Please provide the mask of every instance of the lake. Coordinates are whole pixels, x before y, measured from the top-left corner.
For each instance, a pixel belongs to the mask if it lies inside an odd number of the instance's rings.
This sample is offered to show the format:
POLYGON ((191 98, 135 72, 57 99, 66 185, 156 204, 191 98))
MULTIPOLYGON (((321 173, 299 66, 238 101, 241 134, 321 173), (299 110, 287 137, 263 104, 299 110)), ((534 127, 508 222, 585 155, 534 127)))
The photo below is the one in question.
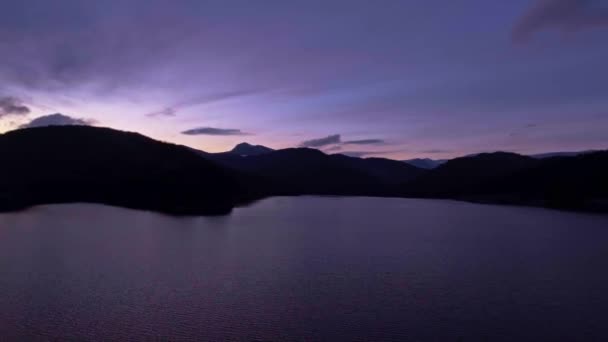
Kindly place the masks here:
POLYGON ((0 340, 75 340, 330 341, 608 341, 608 216, 569 213, 535 208, 482 205, 451 201, 369 198, 279 197, 260 201, 224 217, 176 218, 153 213, 88 204, 41 206, 19 213, 0 214, 0 340))

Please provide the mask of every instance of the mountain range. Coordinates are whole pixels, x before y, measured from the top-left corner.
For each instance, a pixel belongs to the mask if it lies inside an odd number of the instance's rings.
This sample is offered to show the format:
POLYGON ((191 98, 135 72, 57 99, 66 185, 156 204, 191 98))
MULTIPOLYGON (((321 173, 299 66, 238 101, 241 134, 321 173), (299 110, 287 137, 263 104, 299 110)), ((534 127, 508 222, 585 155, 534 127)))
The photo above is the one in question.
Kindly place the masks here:
POLYGON ((329 155, 315 149, 299 148, 277 150, 244 143, 225 153, 209 153, 182 146, 157 141, 138 134, 103 128, 83 126, 52 126, 17 130, 0 135, 0 153, 3 163, 0 182, 0 210, 16 210, 39 204, 75 202, 91 202, 184 215, 227 214, 234 207, 269 196, 286 195, 325 195, 441 198, 493 203, 532 205, 566 209, 608 212, 608 151, 601 151, 565 156, 533 157, 504 152, 486 153, 448 160, 433 168, 415 166, 405 162, 379 158, 358 158, 337 154, 329 155))
POLYGON ((446 160, 448 159, 433 160, 435 159, 425 158, 417 158, 415 159, 404 160, 402 161, 406 163, 423 169, 434 169, 448 161, 446 160))
MULTIPOLYGON (((419 158, 414 159, 404 160, 402 161, 414 166, 425 169, 434 169, 446 163, 450 159, 441 159, 419 158)), ((598 151, 590 150, 589 151, 567 152, 554 152, 537 154, 529 155, 530 157, 538 159, 542 159, 554 157, 571 157, 598 151)), ((480 155, 479 153, 466 156, 464 157, 480 155)))

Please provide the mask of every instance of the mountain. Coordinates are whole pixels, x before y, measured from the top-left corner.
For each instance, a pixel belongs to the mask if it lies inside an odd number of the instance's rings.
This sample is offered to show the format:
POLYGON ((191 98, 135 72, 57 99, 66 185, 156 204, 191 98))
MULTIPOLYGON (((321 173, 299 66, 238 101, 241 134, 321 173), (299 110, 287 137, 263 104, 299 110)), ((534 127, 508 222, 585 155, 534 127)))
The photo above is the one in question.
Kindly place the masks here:
POLYGON ((416 159, 404 160, 402 161, 406 163, 422 169, 434 169, 448 161, 444 159, 440 160, 435 160, 427 158, 418 158, 416 159))
POLYGON ((531 155, 531 157, 539 159, 542 159, 556 157, 571 157, 580 155, 585 154, 596 152, 597 151, 591 150, 587 150, 589 151, 568 152, 554 152, 546 153, 531 155))
POLYGON ((483 202, 540 206, 567 209, 608 212, 608 151, 587 153, 569 157, 555 157, 540 159, 504 152, 488 153, 453 159, 426 174, 403 185, 402 196, 411 197, 446 198, 483 202))
POLYGON ((533 167, 538 161, 533 158, 512 153, 501 152, 487 153, 453 159, 447 162, 407 185, 406 191, 409 195, 427 197, 457 197, 463 195, 470 195, 488 191, 487 184, 501 179, 523 169, 533 167))
MULTIPOLYGON (((404 160, 402 161, 409 164, 419 168, 428 169, 434 169, 446 163, 450 159, 441 159, 437 160, 428 158, 418 158, 414 159, 404 160)), ((595 152, 597 152, 593 150, 587 150, 589 151, 569 152, 554 152, 529 155, 530 157, 538 159, 545 159, 545 158, 573 156, 595 152)), ((484 153, 476 153, 465 156, 468 157, 473 157, 484 153)))
POLYGON ((329 161, 347 166, 355 170, 361 170, 366 174, 374 179, 374 181, 384 185, 397 185, 414 179, 425 173, 425 170, 414 166, 390 159, 373 157, 369 158, 364 158, 352 157, 340 154, 334 154, 329 156, 329 161))
POLYGON ((212 154, 186 147, 157 141, 136 133, 123 132, 107 128, 83 126, 52 126, 17 130, 0 135, 0 153, 3 163, 0 185, 0 210, 14 210, 38 204, 81 202, 99 203, 178 214, 227 214, 234 206, 267 196, 311 194, 389 196, 395 194, 396 185, 413 179, 425 171, 397 161, 378 158, 361 159, 339 155, 328 155, 314 149, 288 149, 276 151, 254 148, 260 154, 243 156, 235 153, 212 154))
MULTIPOLYGON (((437 160, 428 158, 418 158, 414 159, 404 160, 402 161, 409 164, 419 168, 428 169, 434 169, 446 163, 450 159, 441 159, 437 160)), ((583 154, 595 152, 596 151, 590 150, 589 151, 569 152, 554 152, 529 155, 530 157, 538 159, 542 159, 556 157, 575 156, 583 154)), ((484 153, 476 153, 465 156, 468 157, 473 157, 484 153)))
POLYGON ((343 155, 328 155, 316 149, 298 148, 291 148, 258 155, 246 156, 225 153, 213 155, 212 159, 225 166, 242 172, 257 176, 274 194, 308 194, 388 196, 394 193, 398 184, 414 179, 426 171, 398 161, 379 158, 362 159, 343 155))
POLYGON ((273 151, 252 155, 229 153, 212 154, 177 145, 157 141, 138 134, 88 126, 53 126, 21 129, 0 135, 0 155, 2 159, 0 186, 0 211, 15 210, 38 204, 80 202, 91 202, 177 214, 227 214, 233 207, 264 197, 282 195, 329 195, 444 198, 481 202, 529 205, 567 209, 608 212, 608 151, 586 153, 574 156, 560 156, 541 159, 506 152, 484 153, 450 160, 434 169, 426 170, 398 161, 380 158, 357 158, 338 154, 330 156, 316 149, 296 148, 273 151))
POLYGON ((261 145, 252 145, 244 142, 237 145, 228 153, 235 154, 241 156, 255 156, 272 152, 275 150, 261 145))
POLYGON ((494 187, 498 193, 507 193, 519 203, 532 204, 565 209, 600 211, 608 212, 608 150, 580 154, 570 157, 554 157, 545 159, 533 167, 514 174, 507 178, 502 182, 494 187))
POLYGON ((141 135, 104 128, 81 126, 52 126, 46 127, 21 129, 0 135, 0 154, 2 158, 2 178, 0 182, 0 209, 7 210, 47 203, 92 202, 180 214, 221 214, 229 212, 231 208, 253 196, 246 185, 246 178, 237 172, 229 170, 203 158, 198 154, 187 148, 154 140, 141 135))

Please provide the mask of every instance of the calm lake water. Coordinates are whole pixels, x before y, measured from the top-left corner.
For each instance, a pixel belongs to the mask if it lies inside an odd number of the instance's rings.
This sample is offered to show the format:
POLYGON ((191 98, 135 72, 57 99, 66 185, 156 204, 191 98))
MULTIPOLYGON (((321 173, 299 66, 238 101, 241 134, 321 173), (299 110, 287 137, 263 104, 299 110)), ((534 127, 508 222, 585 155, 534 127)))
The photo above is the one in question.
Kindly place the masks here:
POLYGON ((268 199, 234 211, 231 216, 208 218, 177 218, 151 213, 87 204, 44 206, 13 214, 0 214, 0 340, 83 340, 332 341, 608 341, 608 217, 529 208, 492 206, 446 201, 396 199, 300 197, 268 199))

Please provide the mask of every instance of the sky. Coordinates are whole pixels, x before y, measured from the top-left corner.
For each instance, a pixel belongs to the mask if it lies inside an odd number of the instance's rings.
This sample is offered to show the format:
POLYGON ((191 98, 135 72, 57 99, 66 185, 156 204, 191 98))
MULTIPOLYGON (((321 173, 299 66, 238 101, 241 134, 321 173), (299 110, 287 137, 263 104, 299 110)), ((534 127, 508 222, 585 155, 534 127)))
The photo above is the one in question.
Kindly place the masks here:
POLYGON ((438 159, 488 151, 504 150, 526 154, 608 148, 608 0, 258 0, 115 0, 93 1, 71 0, 3 0, 0 6, 0 132, 44 124, 89 124, 139 132, 151 137, 212 152, 224 151, 243 141, 275 148, 310 147, 333 153, 403 159, 426 157, 438 159))

